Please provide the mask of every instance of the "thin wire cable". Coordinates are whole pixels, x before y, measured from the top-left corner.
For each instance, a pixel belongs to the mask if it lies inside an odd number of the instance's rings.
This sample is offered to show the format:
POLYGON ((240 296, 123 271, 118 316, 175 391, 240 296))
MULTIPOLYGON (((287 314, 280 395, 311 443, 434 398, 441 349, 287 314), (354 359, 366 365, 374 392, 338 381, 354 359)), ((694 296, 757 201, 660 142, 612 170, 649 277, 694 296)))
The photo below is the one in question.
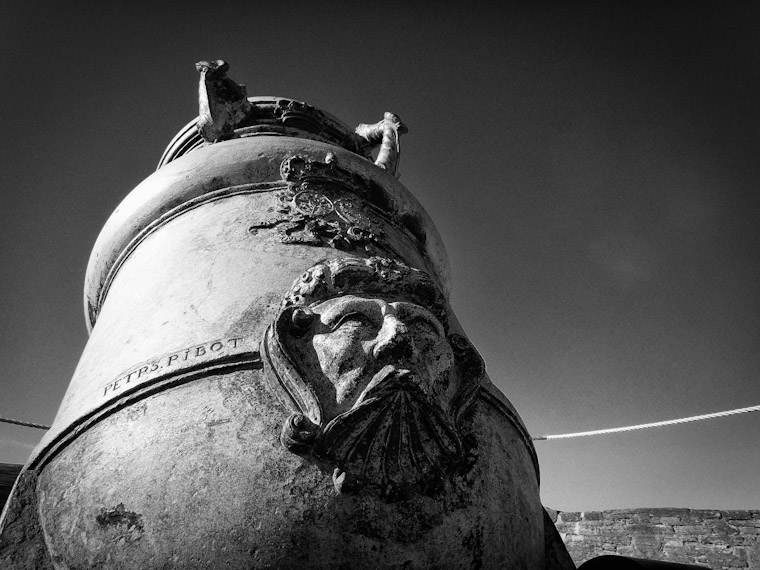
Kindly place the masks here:
POLYGON ((29 427, 45 430, 49 430, 51 426, 29 422, 22 421, 3 417, 0 417, 0 422, 19 425, 29 427))
POLYGON ((657 422, 622 427, 555 435, 546 435, 533 437, 533 441, 574 438, 639 430, 697 421, 751 412, 760 411, 760 405, 755 406, 725 411, 657 422))
MULTIPOLYGON (((533 437, 534 441, 575 438, 640 430, 692 422, 752 412, 760 411, 760 405, 749 407, 682 418, 615 428, 611 428, 564 434, 546 435, 533 437)), ((0 422, 19 425, 44 430, 49 430, 50 426, 8 418, 0 417, 0 422)))

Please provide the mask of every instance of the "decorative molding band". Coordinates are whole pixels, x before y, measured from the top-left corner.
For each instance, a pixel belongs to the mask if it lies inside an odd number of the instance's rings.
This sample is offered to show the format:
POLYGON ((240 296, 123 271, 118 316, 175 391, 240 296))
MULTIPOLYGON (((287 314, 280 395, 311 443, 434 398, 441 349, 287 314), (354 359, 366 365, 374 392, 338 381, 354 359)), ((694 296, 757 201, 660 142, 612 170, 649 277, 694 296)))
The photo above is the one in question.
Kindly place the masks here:
MULTIPOLYGON (((264 135, 292 137, 318 141, 344 148, 366 159, 371 160, 371 146, 338 119, 327 113, 304 103, 281 97, 248 97, 249 110, 247 119, 233 129, 233 138, 241 138, 264 135)), ((203 137, 199 131, 199 127, 202 117, 198 116, 186 124, 173 138, 167 146, 158 163, 157 170, 180 157, 206 145, 203 137)))
POLYGON ((227 373, 239 370, 261 369, 262 365, 259 351, 247 351, 204 362, 158 375, 121 392, 118 397, 112 398, 94 410, 82 416, 54 438, 46 447, 33 458, 27 468, 40 470, 65 448, 82 434, 98 423, 114 413, 150 396, 164 391, 208 376, 212 374, 227 373))
MULTIPOLYGON (((351 199, 348 183, 356 185, 361 179, 356 175, 337 169, 330 169, 343 184, 338 183, 338 188, 344 188, 345 197, 341 200, 336 200, 337 212, 334 216, 338 221, 309 226, 306 239, 299 235, 288 235, 282 243, 299 243, 339 249, 351 249, 358 246, 365 248, 370 254, 385 253, 400 258, 400 254, 384 239, 382 245, 377 238, 382 232, 379 220, 394 227, 417 249, 424 248, 425 236, 421 223, 412 216, 406 216, 396 221, 382 209, 378 203, 380 192, 365 181, 358 190, 362 198, 351 199), (372 213, 369 217, 356 205, 357 200, 372 213), (310 239, 309 234, 316 234, 310 239)), ((282 214, 294 210, 291 218, 298 217, 306 219, 312 217, 321 219, 320 215, 306 216, 298 210, 297 199, 308 196, 311 201, 324 199, 323 192, 331 195, 329 189, 322 190, 325 181, 337 182, 326 174, 304 174, 301 170, 295 171, 283 170, 283 181, 253 183, 224 187, 193 198, 165 212, 135 235, 123 249, 110 268, 98 292, 96 303, 89 310, 88 325, 91 329, 96 321, 112 284, 121 267, 144 240, 166 224, 191 210, 222 199, 238 195, 273 192, 278 192, 277 202, 282 214)), ((291 223, 293 227, 283 229, 303 233, 304 228, 291 223)), ((297 156, 282 162, 289 166, 292 160, 297 160, 300 168, 303 161, 297 156)), ((309 161, 309 167, 321 164, 309 161)), ((250 226, 255 229, 260 226, 250 226)))

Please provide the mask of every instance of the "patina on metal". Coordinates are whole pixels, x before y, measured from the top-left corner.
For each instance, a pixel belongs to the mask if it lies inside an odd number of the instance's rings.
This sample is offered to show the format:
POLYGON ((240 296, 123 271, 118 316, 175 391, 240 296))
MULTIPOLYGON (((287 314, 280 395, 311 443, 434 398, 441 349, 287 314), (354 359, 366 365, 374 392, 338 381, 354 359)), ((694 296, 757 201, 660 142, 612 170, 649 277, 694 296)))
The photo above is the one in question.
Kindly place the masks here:
POLYGON ((155 172, 129 194, 106 223, 94 247, 85 278, 85 312, 91 335, 53 424, 26 465, 1 521, 0 564, 5 568, 406 568, 564 569, 574 567, 540 502, 538 466, 532 440, 510 401, 489 381, 484 363, 459 324, 449 304, 449 271, 445 248, 431 219, 397 177, 400 138, 408 129, 395 113, 352 130, 330 115, 307 104, 280 97, 248 97, 245 88, 227 77, 228 63, 199 62, 199 115, 172 140, 155 172))

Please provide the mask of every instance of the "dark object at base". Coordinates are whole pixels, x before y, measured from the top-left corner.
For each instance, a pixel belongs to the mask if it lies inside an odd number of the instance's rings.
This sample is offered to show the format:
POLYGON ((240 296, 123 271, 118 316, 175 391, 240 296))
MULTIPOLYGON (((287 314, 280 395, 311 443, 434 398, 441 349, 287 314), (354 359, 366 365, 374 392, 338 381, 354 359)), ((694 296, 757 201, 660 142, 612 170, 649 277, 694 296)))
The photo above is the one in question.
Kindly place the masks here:
MULTIPOLYGON (((570 555, 564 546, 560 535, 554 523, 552 516, 544 508, 545 568, 555 570, 575 570, 575 565, 570 555)), ((556 518, 556 512, 553 517, 556 518)))
POLYGON ((589 560, 581 565, 578 570, 678 570, 703 569, 707 567, 702 566, 633 558, 609 555, 605 555, 589 560))
POLYGON ((2 509, 8 499, 12 488, 24 465, 15 464, 0 463, 0 511, 2 509))
POLYGON ((53 570, 53 566, 49 556, 38 517, 37 490, 37 473, 32 470, 28 470, 18 476, 18 485, 14 495, 10 500, 0 533, 0 568, 11 570, 53 570))

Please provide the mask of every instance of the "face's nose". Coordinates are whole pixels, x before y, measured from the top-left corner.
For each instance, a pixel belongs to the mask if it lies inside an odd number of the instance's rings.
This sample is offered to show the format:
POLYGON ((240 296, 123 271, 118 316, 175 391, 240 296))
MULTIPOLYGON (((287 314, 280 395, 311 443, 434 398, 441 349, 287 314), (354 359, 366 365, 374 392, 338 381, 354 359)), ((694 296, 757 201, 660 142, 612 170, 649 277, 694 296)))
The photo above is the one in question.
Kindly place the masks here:
POLYGON ((394 359, 400 359, 410 356, 412 351, 412 345, 411 338, 407 325, 392 314, 388 314, 384 316, 382 326, 377 335, 372 351, 373 355, 376 359, 382 357, 390 357, 394 359))

